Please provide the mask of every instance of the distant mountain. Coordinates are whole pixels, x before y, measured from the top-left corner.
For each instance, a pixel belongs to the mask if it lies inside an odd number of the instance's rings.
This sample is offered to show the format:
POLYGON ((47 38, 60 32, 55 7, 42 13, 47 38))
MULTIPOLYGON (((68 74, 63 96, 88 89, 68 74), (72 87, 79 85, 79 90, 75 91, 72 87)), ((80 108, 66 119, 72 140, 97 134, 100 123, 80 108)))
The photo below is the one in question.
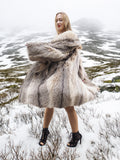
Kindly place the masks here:
POLYGON ((76 26, 79 30, 84 31, 89 31, 94 32, 99 31, 103 29, 103 25, 99 20, 95 19, 85 18, 81 18, 83 19, 80 19, 74 22, 73 25, 76 26))

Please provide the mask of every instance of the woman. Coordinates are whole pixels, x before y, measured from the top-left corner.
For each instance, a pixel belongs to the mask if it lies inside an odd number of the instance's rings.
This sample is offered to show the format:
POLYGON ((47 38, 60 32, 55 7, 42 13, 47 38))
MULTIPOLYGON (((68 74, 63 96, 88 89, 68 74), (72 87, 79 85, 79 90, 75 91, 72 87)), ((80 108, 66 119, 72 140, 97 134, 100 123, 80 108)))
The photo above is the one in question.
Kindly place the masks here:
POLYGON ((79 140, 81 144, 82 135, 79 133, 78 124, 78 118, 74 106, 78 106, 90 100, 94 99, 96 93, 97 93, 98 89, 88 78, 86 73, 83 67, 79 51, 81 49, 81 45, 77 36, 71 29, 70 21, 65 12, 60 12, 56 14, 55 20, 55 24, 56 30, 58 34, 51 42, 47 43, 27 43, 27 47, 30 60, 37 61, 32 67, 28 73, 21 88, 19 100, 24 103, 31 104, 41 107, 46 107, 45 111, 43 127, 42 134, 39 144, 41 146, 45 146, 46 142, 49 132, 48 128, 54 112, 54 107, 61 108, 65 108, 66 112, 67 112, 72 131, 72 137, 71 141, 66 145, 69 147, 76 147, 79 140))

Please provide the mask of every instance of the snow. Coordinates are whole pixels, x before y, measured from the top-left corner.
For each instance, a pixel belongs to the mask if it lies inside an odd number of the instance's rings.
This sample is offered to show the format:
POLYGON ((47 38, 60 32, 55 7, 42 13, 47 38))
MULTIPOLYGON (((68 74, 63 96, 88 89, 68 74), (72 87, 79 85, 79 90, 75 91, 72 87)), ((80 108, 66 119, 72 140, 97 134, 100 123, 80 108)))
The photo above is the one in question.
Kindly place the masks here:
MULTIPOLYGON (((1 129, 0 140, 1 144, 0 149, 1 153, 5 147, 5 145, 9 146, 8 143, 10 141, 15 145, 20 145, 22 146, 22 150, 27 153, 28 158, 30 153, 33 149, 36 154, 40 148, 38 144, 41 132, 42 127, 43 117, 38 116, 43 112, 43 111, 44 110, 37 107, 24 105, 17 102, 7 108, 4 108, 4 107, 0 109, 0 117, 1 121, 5 124, 1 124, 2 130, 1 129), (33 134, 36 133, 36 135, 33 134), (33 124, 33 129, 32 127, 33 124)), ((80 156, 79 160, 87 160, 86 154, 88 154, 88 150, 92 151, 92 145, 94 149, 95 144, 99 143, 100 139, 99 140, 100 130, 100 126, 101 126, 105 129, 104 127, 106 119, 113 121, 117 114, 119 115, 120 113, 120 94, 118 93, 111 93, 111 94, 105 91, 105 92, 99 94, 97 98, 93 101, 91 101, 81 106, 76 106, 76 111, 78 115, 79 127, 80 132, 83 136, 82 142, 81 146, 79 143, 76 148, 76 154, 80 155, 80 156)), ((68 134, 66 128, 70 131, 70 125, 68 122, 67 115, 64 109, 55 109, 54 117, 53 118, 50 127, 55 128, 52 130, 61 130, 60 132, 62 141, 61 142, 61 152, 63 151, 62 150, 66 149, 66 145, 68 140, 68 134)), ((118 143, 120 143, 119 141, 119 137, 115 139, 111 135, 111 142, 112 144, 114 140, 115 151, 117 152, 117 157, 118 155, 120 159, 120 150, 118 151, 119 147, 118 143)), ((43 146, 44 150, 48 147, 47 146, 43 146)), ((51 144, 49 138, 48 140, 48 144, 51 144)), ((54 135, 51 135, 51 139, 54 138, 54 135)), ((114 155, 113 158, 115 158, 114 155)))

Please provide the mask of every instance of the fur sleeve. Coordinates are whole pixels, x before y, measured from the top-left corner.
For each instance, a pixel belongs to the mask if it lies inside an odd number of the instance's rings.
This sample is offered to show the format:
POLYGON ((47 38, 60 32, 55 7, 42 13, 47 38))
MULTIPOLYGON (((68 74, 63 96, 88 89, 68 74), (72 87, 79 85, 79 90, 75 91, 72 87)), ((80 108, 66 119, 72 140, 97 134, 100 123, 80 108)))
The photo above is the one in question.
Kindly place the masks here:
POLYGON ((63 52, 59 51, 59 50, 52 47, 47 43, 37 43, 33 42, 35 43, 29 43, 27 46, 27 47, 29 58, 31 61, 46 61, 44 60, 48 61, 52 61, 56 62, 54 61, 59 61, 65 58, 70 54, 68 53, 64 54, 63 52))

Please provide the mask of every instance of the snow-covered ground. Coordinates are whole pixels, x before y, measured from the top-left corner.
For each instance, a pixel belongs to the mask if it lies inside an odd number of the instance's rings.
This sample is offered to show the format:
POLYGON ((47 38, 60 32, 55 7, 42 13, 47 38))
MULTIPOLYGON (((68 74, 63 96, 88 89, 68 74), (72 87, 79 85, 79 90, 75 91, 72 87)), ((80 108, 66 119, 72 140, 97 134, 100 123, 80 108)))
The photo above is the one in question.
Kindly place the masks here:
POLYGON ((11 156, 16 159, 16 155, 17 154, 13 153, 17 151, 20 160, 20 155, 24 153, 23 159, 31 159, 31 153, 39 159, 41 155, 38 155, 43 153, 44 157, 46 153, 46 151, 50 152, 50 147, 52 154, 56 154, 54 159, 57 159, 57 156, 67 160, 67 155, 65 155, 65 152, 69 152, 69 159, 72 155, 77 160, 87 160, 97 159, 101 160, 105 159, 110 160, 120 160, 120 93, 113 93, 109 94, 105 91, 99 94, 95 100, 85 104, 81 106, 77 106, 76 109, 78 116, 79 125, 79 129, 82 135, 83 135, 82 144, 78 144, 76 148, 70 148, 66 147, 67 142, 70 141, 68 137, 71 131, 70 124, 69 124, 67 115, 64 109, 55 109, 54 115, 49 128, 51 134, 47 141, 47 145, 41 148, 38 144, 41 133, 42 126, 43 120, 43 112, 44 110, 37 107, 24 105, 20 104, 17 102, 9 106, 0 108, 0 120, 1 124, 0 129, 0 143, 1 141, 0 150, 0 156, 5 155, 3 156, 8 156, 7 160, 11 156))

